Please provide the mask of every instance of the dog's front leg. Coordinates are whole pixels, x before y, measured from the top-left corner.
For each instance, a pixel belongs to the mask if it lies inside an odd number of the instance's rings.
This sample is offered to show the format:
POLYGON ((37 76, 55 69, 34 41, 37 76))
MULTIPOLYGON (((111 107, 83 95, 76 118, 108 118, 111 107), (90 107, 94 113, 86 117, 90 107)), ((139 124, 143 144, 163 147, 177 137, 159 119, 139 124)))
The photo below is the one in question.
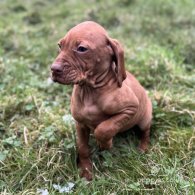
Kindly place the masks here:
POLYGON ((132 112, 127 112, 123 113, 115 115, 99 124, 96 128, 94 134, 99 145, 102 150, 106 149, 110 149, 112 146, 112 138, 119 132, 123 130, 127 127, 129 123, 132 118, 132 112))
POLYGON ((76 124, 77 136, 77 140, 78 158, 78 166, 80 170, 80 176, 85 178, 89 181, 92 180, 92 163, 90 157, 90 151, 88 143, 89 141, 90 129, 89 129, 83 125, 79 123, 76 124))

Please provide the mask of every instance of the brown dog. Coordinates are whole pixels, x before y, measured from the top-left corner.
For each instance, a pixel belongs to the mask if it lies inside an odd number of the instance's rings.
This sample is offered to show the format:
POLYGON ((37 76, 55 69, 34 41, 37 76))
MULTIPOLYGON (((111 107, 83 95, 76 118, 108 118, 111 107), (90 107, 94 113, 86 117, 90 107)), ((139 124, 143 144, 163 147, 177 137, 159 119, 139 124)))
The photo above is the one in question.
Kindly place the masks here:
POLYGON ((52 75, 53 80, 62 84, 74 84, 71 102, 71 111, 73 116, 76 121, 78 156, 78 165, 81 170, 81 177, 85 177, 88 181, 92 179, 92 163, 90 159, 90 152, 88 144, 90 132, 93 132, 98 143, 101 149, 108 149, 112 147, 112 138, 118 133, 127 130, 135 125, 140 127, 142 134, 139 149, 144 152, 148 148, 151 121, 152 117, 152 105, 144 89, 134 77, 134 76, 125 70, 124 61, 124 53, 120 43, 116 40, 109 37, 104 28, 95 22, 87 21, 76 26, 69 31, 64 38, 62 38, 58 44, 60 49, 59 54, 51 67, 52 75))

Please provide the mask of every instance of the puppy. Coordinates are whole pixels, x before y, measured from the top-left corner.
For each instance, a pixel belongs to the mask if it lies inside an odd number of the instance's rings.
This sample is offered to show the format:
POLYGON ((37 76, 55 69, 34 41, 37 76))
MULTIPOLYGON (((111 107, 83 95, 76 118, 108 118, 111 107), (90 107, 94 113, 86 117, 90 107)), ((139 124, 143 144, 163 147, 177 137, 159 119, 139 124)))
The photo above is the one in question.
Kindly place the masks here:
POLYGON ((68 31, 65 37, 60 40, 58 44, 60 50, 59 54, 51 66, 52 77, 53 81, 63 84, 70 84, 74 85, 71 101, 71 112, 76 122, 78 157, 78 166, 80 169, 80 175, 88 180, 92 180, 92 163, 90 159, 90 152, 88 143, 90 132, 93 132, 99 146, 102 150, 111 148, 113 138, 117 133, 125 131, 136 125, 140 128, 142 134, 139 146, 138 147, 140 151, 144 152, 148 147, 152 114, 152 107, 151 102, 147 95, 145 90, 130 72, 125 71, 124 60, 124 52, 122 46, 117 40, 110 38, 104 28, 95 22, 87 21, 77 25, 68 31))

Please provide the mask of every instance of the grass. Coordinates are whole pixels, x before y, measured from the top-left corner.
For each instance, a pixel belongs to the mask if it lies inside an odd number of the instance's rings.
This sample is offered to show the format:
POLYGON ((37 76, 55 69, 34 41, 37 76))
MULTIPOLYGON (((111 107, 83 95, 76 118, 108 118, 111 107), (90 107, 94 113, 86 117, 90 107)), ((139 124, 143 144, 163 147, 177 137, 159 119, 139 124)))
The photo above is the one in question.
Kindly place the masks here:
POLYGON ((111 194, 195 194, 195 90, 195 4, 194 0, 171 1, 133 0, 93 1, 89 0, 85 1, 41 1, 1 0, 0 5, 0 131, 0 194, 4 195, 11 194, 38 194, 37 189, 47 189, 50 194, 61 194, 53 188, 53 184, 65 185, 69 182, 76 184, 70 194, 111 194), (114 139, 114 146, 111 151, 99 152, 93 138, 91 139, 92 157, 94 164, 94 181, 87 183, 79 178, 76 166, 75 129, 70 116, 70 105, 71 87, 51 83, 49 79, 49 66, 57 55, 57 41, 73 26, 84 20, 95 20, 104 26, 112 37, 117 39, 123 44, 125 51, 126 68, 134 74, 148 91, 153 103, 153 121, 150 150, 147 154, 141 155, 136 152, 137 139, 131 131, 114 139))

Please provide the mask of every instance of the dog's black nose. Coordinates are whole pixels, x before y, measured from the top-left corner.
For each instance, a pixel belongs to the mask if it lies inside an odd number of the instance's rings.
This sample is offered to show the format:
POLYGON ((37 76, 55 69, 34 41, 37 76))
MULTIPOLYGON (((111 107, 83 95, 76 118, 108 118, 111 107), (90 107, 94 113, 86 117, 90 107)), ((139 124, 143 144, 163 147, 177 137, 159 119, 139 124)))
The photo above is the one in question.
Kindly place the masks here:
POLYGON ((63 71, 63 66, 59 64, 56 63, 51 65, 51 70, 56 73, 62 73, 63 71))

